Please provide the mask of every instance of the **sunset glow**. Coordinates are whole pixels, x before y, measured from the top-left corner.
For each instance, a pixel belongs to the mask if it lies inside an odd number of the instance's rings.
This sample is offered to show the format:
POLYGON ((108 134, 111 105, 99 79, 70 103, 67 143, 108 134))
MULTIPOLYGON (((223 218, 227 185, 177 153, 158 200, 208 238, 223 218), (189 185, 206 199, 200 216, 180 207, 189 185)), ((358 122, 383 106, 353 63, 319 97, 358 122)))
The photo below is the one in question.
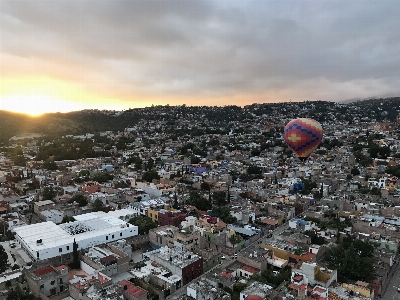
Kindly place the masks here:
POLYGON ((0 19, 0 109, 27 113, 34 115, 50 112, 64 112, 83 109, 103 109, 118 110, 156 105, 235 105, 242 106, 255 103, 316 100, 335 101, 397 96, 400 91, 400 68, 398 31, 400 8, 398 1, 386 1, 384 6, 378 1, 355 1, 345 2, 332 0, 320 1, 171 1, 122 1, 118 0, 80 1, 60 1, 42 0, 38 6, 36 1, 2 0, 0 19))

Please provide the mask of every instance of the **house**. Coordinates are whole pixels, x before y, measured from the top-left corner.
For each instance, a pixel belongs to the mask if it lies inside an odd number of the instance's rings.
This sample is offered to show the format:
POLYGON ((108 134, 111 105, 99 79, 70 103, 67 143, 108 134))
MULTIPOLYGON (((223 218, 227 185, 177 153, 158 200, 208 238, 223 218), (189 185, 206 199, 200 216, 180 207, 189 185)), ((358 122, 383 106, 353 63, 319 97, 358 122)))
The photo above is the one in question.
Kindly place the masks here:
POLYGON ((146 300, 147 298, 148 292, 142 288, 134 285, 134 284, 129 281, 125 280, 123 280, 118 282, 118 283, 122 288, 122 293, 124 297, 124 299, 129 300, 146 300))
POLYGON ((37 269, 33 271, 29 271, 25 274, 28 284, 30 290, 32 294, 43 299, 52 299, 52 297, 57 295, 61 295, 61 298, 65 297, 69 295, 68 288, 69 281, 68 276, 68 266, 62 265, 55 267, 49 265, 44 267, 37 269))

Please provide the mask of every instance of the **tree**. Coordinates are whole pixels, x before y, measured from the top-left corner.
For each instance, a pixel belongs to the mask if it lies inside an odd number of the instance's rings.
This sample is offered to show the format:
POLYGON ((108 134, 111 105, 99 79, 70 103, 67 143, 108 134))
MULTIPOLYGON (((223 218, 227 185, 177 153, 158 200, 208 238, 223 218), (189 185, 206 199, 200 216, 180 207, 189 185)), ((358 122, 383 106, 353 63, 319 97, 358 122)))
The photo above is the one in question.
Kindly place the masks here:
POLYGON ((8 261, 8 256, 3 246, 1 244, 0 246, 0 273, 2 273, 7 269, 8 261))
POLYGON ((96 199, 92 204, 92 211, 96 212, 99 211, 105 211, 106 209, 105 205, 103 203, 100 199, 96 199))
POLYGON ((226 203, 226 192, 224 191, 214 191, 212 195, 213 199, 216 203, 218 206, 223 205, 226 203))
POLYGON ((199 164, 201 161, 201 159, 195 155, 191 155, 191 164, 199 164))
POLYGON ((241 236, 237 234, 234 234, 229 237, 229 241, 233 246, 234 249, 235 245, 243 241, 243 240, 242 236, 241 236))
POLYGON ((176 189, 174 195, 174 200, 173 207, 174 209, 178 209, 179 205, 178 206, 178 201, 176 189))
POLYGON ((354 176, 360 175, 360 172, 358 168, 357 167, 353 167, 351 171, 351 174, 354 176))
POLYGON ((15 264, 12 266, 12 270, 16 270, 21 268, 20 267, 18 264, 15 264))
POLYGON ((373 257, 372 259, 373 251, 373 246, 361 241, 354 241, 344 238, 342 244, 329 247, 324 254, 323 258, 331 269, 337 269, 342 281, 353 280, 359 280, 368 281, 374 278, 373 257))
POLYGON ((74 238, 73 247, 73 267, 74 269, 78 269, 80 266, 79 254, 78 249, 78 245, 75 240, 74 238))
POLYGON ((149 182, 152 182, 153 180, 154 179, 159 180, 160 178, 160 177, 157 172, 158 171, 152 170, 148 171, 146 171, 142 176, 142 180, 149 182))
POLYGON ((57 170, 58 168, 58 167, 54 161, 52 160, 47 160, 43 163, 42 167, 45 169, 50 170, 57 170))
POLYGON ((64 216, 61 223, 66 223, 75 221, 74 217, 70 216, 64 216))
POLYGON ((208 210, 212 208, 212 204, 208 201, 196 191, 191 191, 193 192, 190 192, 188 201, 189 203, 190 204, 194 206, 198 209, 201 210, 208 210))
POLYGON ((97 181, 99 183, 103 183, 109 181, 107 180, 111 180, 115 177, 107 171, 106 170, 102 170, 104 171, 94 173, 92 177, 92 180, 97 181))
POLYGON ((147 217, 135 217, 133 218, 132 218, 127 222, 133 225, 138 226, 138 233, 141 235, 148 234, 150 229, 157 228, 157 224, 154 222, 153 222, 151 218, 147 217))
POLYGON ((79 206, 82 207, 86 206, 88 203, 87 197, 83 196, 85 195, 78 194, 71 197, 71 199, 67 202, 71 203, 75 203, 74 202, 78 203, 79 206))
POLYGON ((53 200, 56 195, 57 195, 57 191, 51 186, 47 187, 44 187, 42 191, 42 194, 43 200, 53 200))

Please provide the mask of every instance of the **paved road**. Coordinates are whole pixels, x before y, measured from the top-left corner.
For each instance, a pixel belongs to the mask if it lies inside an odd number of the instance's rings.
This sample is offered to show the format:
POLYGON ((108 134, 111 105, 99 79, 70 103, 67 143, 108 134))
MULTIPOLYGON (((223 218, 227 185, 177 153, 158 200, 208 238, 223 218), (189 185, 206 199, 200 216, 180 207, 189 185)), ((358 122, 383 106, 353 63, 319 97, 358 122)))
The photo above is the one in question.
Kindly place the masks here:
POLYGON ((16 248, 11 248, 8 241, 4 242, 2 242, 0 243, 4 248, 8 255, 8 263, 10 264, 10 268, 5 271, 11 271, 11 267, 15 264, 18 264, 21 268, 21 266, 25 266, 27 263, 21 256, 21 255, 17 252, 22 250, 20 249, 22 248, 18 247, 18 244, 16 241, 15 243, 17 246, 16 248), (14 258, 13 258, 12 254, 14 254, 14 258))
POLYGON ((400 299, 400 292, 398 292, 396 288, 400 286, 400 265, 398 261, 396 262, 395 268, 393 272, 389 274, 389 282, 387 286, 387 288, 381 299, 388 300, 400 299))

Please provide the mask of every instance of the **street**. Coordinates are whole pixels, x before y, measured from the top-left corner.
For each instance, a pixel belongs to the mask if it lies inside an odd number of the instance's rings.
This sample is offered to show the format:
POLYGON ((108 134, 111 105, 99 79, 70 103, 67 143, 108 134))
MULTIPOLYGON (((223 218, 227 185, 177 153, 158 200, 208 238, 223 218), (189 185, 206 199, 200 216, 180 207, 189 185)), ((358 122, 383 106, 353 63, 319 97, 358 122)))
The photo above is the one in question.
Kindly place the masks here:
POLYGON ((19 252, 24 250, 19 247, 17 242, 15 242, 16 246, 15 248, 11 248, 8 240, 7 242, 2 242, 0 243, 4 248, 7 253, 8 257, 8 262, 10 266, 6 271, 6 272, 11 271, 11 269, 14 264, 18 264, 20 267, 24 266, 28 263, 27 262, 31 261, 29 257, 25 254, 25 261, 24 259, 19 252))
POLYGON ((400 267, 399 263, 395 263, 395 267, 394 271, 391 277, 389 273, 389 281, 387 285, 387 288, 383 295, 381 299, 389 300, 400 299, 400 292, 397 291, 397 289, 400 285, 400 267))

